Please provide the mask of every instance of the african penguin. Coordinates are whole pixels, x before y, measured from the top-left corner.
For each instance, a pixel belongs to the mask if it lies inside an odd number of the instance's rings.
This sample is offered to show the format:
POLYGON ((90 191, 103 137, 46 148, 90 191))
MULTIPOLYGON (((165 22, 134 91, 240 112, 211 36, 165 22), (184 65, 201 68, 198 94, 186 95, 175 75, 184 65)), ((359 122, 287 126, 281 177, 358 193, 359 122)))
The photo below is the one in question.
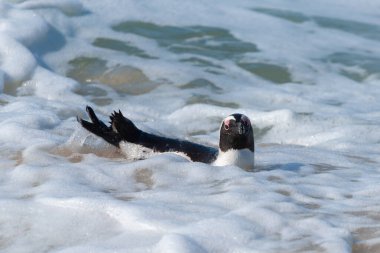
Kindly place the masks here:
POLYGON ((247 170, 252 170, 254 163, 254 138, 252 126, 250 121, 248 117, 242 114, 235 113, 229 116, 223 120, 220 129, 219 151, 216 160, 212 163, 217 166, 232 165, 232 164, 247 170))
POLYGON ((176 152, 183 153, 193 161, 211 164, 218 166, 231 165, 235 165, 246 170, 252 170, 254 165, 254 138, 252 126, 248 117, 242 114, 234 113, 223 120, 220 129, 219 149, 183 140, 169 138, 147 133, 137 128, 132 121, 124 117, 120 110, 118 112, 114 111, 110 117, 110 126, 108 126, 98 119, 92 108, 87 105, 86 110, 91 121, 87 121, 77 116, 78 121, 85 129, 102 138, 109 143, 120 148, 120 144, 127 142, 140 145, 156 152, 176 152))

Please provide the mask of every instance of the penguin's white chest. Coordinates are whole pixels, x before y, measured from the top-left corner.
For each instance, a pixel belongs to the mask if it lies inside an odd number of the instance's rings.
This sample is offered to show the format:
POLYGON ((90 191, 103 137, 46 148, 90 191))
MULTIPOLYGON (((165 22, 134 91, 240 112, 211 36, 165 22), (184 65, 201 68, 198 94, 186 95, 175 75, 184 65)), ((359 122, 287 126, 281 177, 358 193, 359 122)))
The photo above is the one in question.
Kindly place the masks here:
POLYGON ((217 158, 212 165, 219 166, 234 165, 246 170, 253 170, 254 166, 254 154, 251 150, 247 149, 242 149, 238 150, 232 149, 225 152, 219 150, 219 153, 217 158))

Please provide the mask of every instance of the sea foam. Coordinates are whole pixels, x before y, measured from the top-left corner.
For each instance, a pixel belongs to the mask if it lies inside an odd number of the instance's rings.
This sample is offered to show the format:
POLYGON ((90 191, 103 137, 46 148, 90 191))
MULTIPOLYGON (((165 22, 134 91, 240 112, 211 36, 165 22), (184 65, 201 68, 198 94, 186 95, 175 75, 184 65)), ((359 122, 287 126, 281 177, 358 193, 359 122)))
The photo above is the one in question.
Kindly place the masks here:
POLYGON ((67 0, 59 1, 39 0, 35 1, 1 1, 0 7, 0 249, 4 252, 283 252, 376 252, 380 250, 378 234, 380 191, 379 157, 380 139, 379 130, 379 48, 378 1, 332 1, 319 0, 314 2, 272 1, 221 1, 217 2, 160 0, 155 2, 67 0), (108 123, 110 113, 119 109, 140 128, 148 132, 193 141, 212 146, 218 146, 220 121, 233 112, 245 113, 253 122, 256 145, 254 173, 232 166, 215 166, 193 162, 175 153, 147 153, 140 147, 126 145, 120 150, 83 129, 76 120, 76 115, 87 119, 85 105, 92 106, 101 120, 108 123))

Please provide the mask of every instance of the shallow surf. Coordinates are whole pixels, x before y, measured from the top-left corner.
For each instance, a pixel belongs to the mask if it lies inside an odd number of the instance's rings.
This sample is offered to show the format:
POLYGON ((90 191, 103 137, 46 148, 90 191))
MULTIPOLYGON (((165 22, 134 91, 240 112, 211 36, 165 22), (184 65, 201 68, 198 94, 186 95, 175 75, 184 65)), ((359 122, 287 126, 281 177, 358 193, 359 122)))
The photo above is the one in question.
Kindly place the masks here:
POLYGON ((148 1, 112 1, 66 0, 10 1, 2 0, 0 7, 0 251, 5 252, 305 252, 380 252, 380 175, 379 168, 380 132, 380 77, 379 16, 380 4, 376 1, 316 1, 312 2, 276 1, 205 1, 179 2, 170 0, 148 1), (254 125, 256 145, 255 172, 248 172, 232 166, 218 167, 192 162, 175 154, 154 154, 141 161, 140 150, 125 149, 126 154, 85 131, 76 120, 77 115, 85 117, 85 105, 91 105, 104 121, 114 109, 119 109, 143 130, 217 146, 220 122, 227 115, 238 111, 248 115, 254 125))

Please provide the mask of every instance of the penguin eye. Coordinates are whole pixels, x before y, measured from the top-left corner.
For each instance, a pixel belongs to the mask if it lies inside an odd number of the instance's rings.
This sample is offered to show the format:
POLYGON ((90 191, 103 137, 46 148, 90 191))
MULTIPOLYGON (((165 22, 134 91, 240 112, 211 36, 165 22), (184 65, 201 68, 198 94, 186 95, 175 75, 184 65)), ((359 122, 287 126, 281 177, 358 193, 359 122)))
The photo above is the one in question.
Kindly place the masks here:
POLYGON ((225 130, 229 130, 229 125, 225 124, 224 127, 225 130))

